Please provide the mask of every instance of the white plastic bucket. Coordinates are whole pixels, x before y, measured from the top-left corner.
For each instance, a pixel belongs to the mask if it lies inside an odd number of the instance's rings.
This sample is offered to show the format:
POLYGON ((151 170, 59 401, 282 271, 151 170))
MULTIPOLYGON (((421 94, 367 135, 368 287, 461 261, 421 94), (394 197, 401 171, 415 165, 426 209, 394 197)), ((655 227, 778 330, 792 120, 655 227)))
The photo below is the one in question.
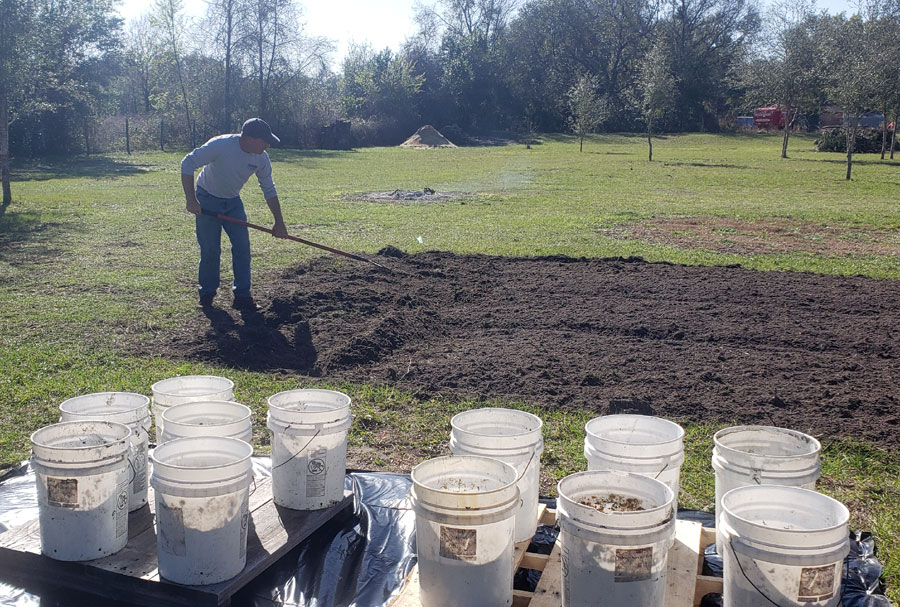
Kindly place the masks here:
POLYGON ((585 437, 584 454, 588 463, 588 470, 615 470, 643 475, 660 480, 672 489, 677 504, 680 485, 680 470, 684 461, 683 430, 678 424, 658 417, 628 414, 605 415, 591 420, 585 426, 585 437))
POLYGON ((521 501, 516 511, 516 527, 514 537, 515 542, 528 540, 534 536, 538 520, 540 471, 540 458, 543 451, 542 422, 537 416, 523 411, 500 408, 483 408, 456 414, 451 420, 450 450, 453 455, 471 455, 496 458, 516 468, 521 501))
POLYGON ((712 457, 712 466, 715 471, 716 519, 716 544, 718 554, 722 555, 723 548, 719 531, 721 512, 721 499, 726 493, 735 488, 752 485, 774 485, 793 486, 813 489, 820 474, 819 454, 821 445, 815 438, 794 430, 768 426, 737 426, 721 430, 714 435, 714 447, 712 457))
POLYGON ((133 479, 129 487, 129 511, 134 511, 142 507, 147 503, 148 484, 148 470, 147 465, 149 434, 151 423, 149 406, 150 398, 140 394, 123 392, 103 392, 89 394, 68 399, 60 405, 61 421, 73 421, 92 420, 117 422, 127 425, 131 430, 131 442, 130 461, 133 471, 133 479))
POLYGON ((154 415, 156 444, 162 444, 163 423, 162 414, 166 408, 182 403, 198 401, 228 401, 233 400, 234 396, 233 392, 234 384, 231 380, 223 377, 203 375, 191 375, 175 377, 159 381, 151 386, 152 394, 152 410, 154 415))
POLYGON ((162 443, 175 439, 196 436, 221 436, 239 439, 252 444, 252 412, 250 408, 242 404, 229 401, 198 401, 176 405, 168 408, 162 412, 163 426, 162 443))
POLYGON ((560 528, 559 538, 562 564, 562 607, 595 607, 599 604, 634 607, 661 607, 665 598, 667 556, 675 536, 675 503, 673 491, 666 484, 646 476, 618 471, 603 470, 582 472, 567 476, 558 483, 557 518, 560 528), (597 507, 617 499, 617 504, 602 511, 597 507), (644 509, 629 511, 623 508, 632 505, 644 509))
POLYGON ((841 603, 840 590, 843 558, 849 553, 848 527, 849 511, 840 502, 811 490, 795 487, 766 485, 739 487, 723 495, 720 525, 724 549, 723 561, 724 571, 723 591, 724 607, 759 607, 773 604, 782 607, 835 607, 841 603))
POLYGON ((168 580, 182 584, 199 585, 218 583, 236 576, 245 567, 249 512, 249 488, 253 479, 251 459, 252 446, 238 439, 222 437, 192 437, 172 440, 155 448, 151 456, 153 469, 150 481, 156 497, 157 555, 160 575, 168 580))
POLYGON ((36 475, 42 554, 58 560, 69 561, 91 560, 119 552, 128 542, 128 496, 132 472, 129 462, 131 429, 122 423, 92 420, 64 422, 42 428, 31 434, 32 452, 31 463, 36 475))
POLYGON ((278 393, 268 398, 267 426, 271 432, 272 487, 274 503, 288 508, 300 510, 314 510, 326 508, 343 500, 344 480, 346 465, 347 434, 352 422, 350 410, 351 400, 347 395, 336 391, 316 389, 298 389, 278 393))
POLYGON ((474 456, 446 456, 425 461, 414 468, 411 474, 413 485, 411 493, 416 519, 416 542, 419 573, 421 607, 469 607, 473 605, 510 606, 512 597, 515 512, 519 504, 519 490, 516 482, 517 473, 514 467, 496 459, 474 456))

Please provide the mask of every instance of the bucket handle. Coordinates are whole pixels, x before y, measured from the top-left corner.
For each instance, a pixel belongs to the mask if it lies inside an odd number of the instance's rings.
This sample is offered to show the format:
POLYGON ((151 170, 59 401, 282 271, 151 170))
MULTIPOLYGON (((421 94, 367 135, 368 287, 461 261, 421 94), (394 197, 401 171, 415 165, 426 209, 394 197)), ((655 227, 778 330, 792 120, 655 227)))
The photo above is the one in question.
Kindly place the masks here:
POLYGON ((277 465, 273 467, 273 470, 278 468, 290 462, 298 456, 305 451, 305 450, 311 443, 321 432, 321 427, 316 432, 303 447, 293 454, 289 458, 277 465))
MULTIPOLYGON (((729 545, 742 575, 751 585, 757 592, 761 596, 776 607, 782 607, 766 595, 750 578, 745 571, 738 555, 734 547, 733 537, 729 537, 729 545)), ((840 585, 840 593, 838 605, 843 605, 844 588, 843 579, 847 565, 845 561, 842 565, 842 577, 840 585)))

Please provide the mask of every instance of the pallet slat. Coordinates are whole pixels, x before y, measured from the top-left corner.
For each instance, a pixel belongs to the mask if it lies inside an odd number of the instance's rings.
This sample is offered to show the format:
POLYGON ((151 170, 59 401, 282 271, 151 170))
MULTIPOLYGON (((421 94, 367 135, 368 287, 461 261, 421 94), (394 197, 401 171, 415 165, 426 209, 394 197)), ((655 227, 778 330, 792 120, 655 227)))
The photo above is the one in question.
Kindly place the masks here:
POLYGON ((161 580, 158 572, 156 532, 153 523, 154 496, 150 490, 149 505, 129 515, 129 542, 124 549, 111 556, 86 562, 64 562, 51 559, 40 554, 39 523, 35 521, 0 534, 0 569, 11 576, 22 580, 84 591, 119 600, 127 597, 128 602, 137 605, 175 605, 187 607, 228 605, 231 596, 247 584, 265 569, 339 513, 352 505, 353 497, 348 491, 340 503, 330 508, 311 512, 294 511, 276 506, 272 500, 271 479, 264 479, 258 482, 249 499, 250 513, 246 566, 238 576, 217 584, 202 586, 185 586, 161 580))

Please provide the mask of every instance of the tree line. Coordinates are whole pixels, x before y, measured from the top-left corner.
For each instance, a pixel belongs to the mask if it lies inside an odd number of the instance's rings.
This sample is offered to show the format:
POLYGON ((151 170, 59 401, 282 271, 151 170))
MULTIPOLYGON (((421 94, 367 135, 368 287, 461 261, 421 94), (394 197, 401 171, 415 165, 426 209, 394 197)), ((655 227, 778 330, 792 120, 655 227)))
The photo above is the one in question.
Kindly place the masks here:
MULTIPOLYGON (((854 15, 818 13, 810 0, 784 1, 761 8, 751 0, 437 0, 416 6, 417 33, 397 51, 354 45, 338 65, 333 62, 334 42, 308 34, 298 0, 209 0, 202 19, 188 20, 181 0, 153 0, 144 15, 126 25, 115 11, 115 0, 0 0, 0 167, 5 205, 9 199, 9 157, 191 147, 218 133, 234 132, 245 117, 262 116, 289 147, 326 147, 334 143, 325 126, 348 121, 350 145, 394 145, 428 122, 457 142, 492 131, 586 133, 601 131, 646 131, 651 160, 654 131, 716 131, 733 125, 736 117, 759 105, 781 105, 791 125, 831 103, 842 109, 847 127, 848 179, 858 116, 873 109, 896 118, 900 100, 900 0, 864 0, 854 15)), ((788 127, 782 153, 787 152, 788 127)))

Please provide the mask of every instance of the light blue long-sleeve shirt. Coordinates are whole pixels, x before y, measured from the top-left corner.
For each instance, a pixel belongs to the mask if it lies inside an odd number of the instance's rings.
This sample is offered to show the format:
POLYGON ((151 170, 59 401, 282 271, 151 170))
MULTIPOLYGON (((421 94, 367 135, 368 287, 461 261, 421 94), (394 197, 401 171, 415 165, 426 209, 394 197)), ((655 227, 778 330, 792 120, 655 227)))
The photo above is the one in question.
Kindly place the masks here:
POLYGON ((181 173, 192 175, 199 168, 203 168, 196 184, 217 198, 236 198, 252 174, 256 175, 265 199, 277 197, 277 193, 272 177, 272 167, 267 153, 255 154, 244 152, 239 145, 240 134, 227 134, 212 138, 203 145, 185 156, 181 164, 181 173))

